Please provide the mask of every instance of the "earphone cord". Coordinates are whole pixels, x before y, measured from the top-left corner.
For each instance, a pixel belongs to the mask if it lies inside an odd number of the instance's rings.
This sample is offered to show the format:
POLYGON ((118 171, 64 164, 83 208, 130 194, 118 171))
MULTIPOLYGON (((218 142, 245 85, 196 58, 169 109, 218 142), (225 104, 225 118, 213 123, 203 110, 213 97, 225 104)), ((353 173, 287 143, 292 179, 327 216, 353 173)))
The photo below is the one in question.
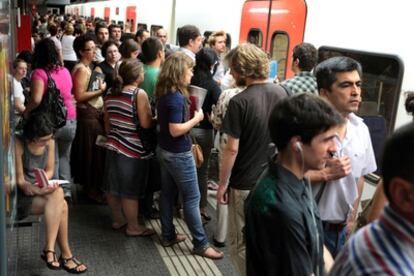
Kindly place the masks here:
POLYGON ((306 184, 306 181, 308 184, 307 191, 309 206, 311 212, 312 220, 314 228, 316 235, 316 251, 317 255, 316 266, 315 276, 319 276, 319 262, 318 260, 320 252, 319 247, 320 240, 319 233, 318 229, 314 212, 313 200, 312 199, 313 197, 311 191, 311 187, 310 180, 306 177, 304 175, 305 171, 304 170, 304 156, 302 150, 299 150, 301 158, 301 172, 304 178, 306 184))

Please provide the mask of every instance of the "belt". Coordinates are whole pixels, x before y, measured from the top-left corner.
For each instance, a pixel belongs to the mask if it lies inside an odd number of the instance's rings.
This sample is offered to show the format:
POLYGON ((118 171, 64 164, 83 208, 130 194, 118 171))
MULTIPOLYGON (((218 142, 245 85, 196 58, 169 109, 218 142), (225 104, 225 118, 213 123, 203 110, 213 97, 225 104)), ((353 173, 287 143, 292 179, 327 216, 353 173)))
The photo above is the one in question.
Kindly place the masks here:
POLYGON ((340 232, 345 228, 347 224, 344 222, 335 223, 331 223, 327 221, 322 221, 322 223, 324 230, 329 231, 336 232, 340 232))

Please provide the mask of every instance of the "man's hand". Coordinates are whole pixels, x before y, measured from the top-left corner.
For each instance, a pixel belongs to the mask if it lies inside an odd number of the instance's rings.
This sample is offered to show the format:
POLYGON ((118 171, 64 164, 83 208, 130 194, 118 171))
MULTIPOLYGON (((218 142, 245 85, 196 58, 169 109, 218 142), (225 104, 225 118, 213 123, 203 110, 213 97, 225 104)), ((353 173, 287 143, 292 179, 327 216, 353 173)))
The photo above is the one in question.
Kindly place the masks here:
POLYGON ((327 180, 336 180, 346 176, 351 173, 351 162, 349 157, 348 156, 344 156, 342 157, 329 159, 326 164, 326 168, 327 180))
POLYGON ((224 205, 228 204, 228 200, 227 187, 224 186, 226 185, 219 185, 216 196, 217 200, 218 203, 224 205))

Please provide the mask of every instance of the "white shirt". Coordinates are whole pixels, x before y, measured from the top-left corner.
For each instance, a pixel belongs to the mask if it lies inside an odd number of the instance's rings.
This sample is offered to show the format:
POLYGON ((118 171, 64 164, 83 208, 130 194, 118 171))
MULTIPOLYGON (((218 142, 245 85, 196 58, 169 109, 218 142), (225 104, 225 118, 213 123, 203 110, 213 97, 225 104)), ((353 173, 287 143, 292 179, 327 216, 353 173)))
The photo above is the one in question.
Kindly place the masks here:
MULTIPOLYGON (((342 142, 338 147, 338 152, 340 157, 345 155, 349 157, 351 162, 351 173, 343 178, 336 180, 327 182, 318 204, 320 216, 322 221, 328 221, 334 223, 346 221, 353 209, 353 204, 358 196, 357 183, 360 177, 366 175, 375 171, 377 167, 374 153, 368 128, 361 118, 352 113, 348 116, 346 135, 342 142)), ((321 185, 313 185, 313 195, 317 195, 321 185)))
MULTIPOLYGON (((19 98, 22 104, 24 104, 25 100, 25 96, 24 96, 22 84, 17 80, 13 77, 13 94, 14 98, 19 98)), ((16 109, 16 114, 18 113, 16 109)))
POLYGON ((223 62, 224 61, 220 60, 215 73, 214 72, 213 79, 217 82, 221 82, 225 75, 225 68, 223 64, 223 62))
POLYGON ((104 61, 105 60, 105 56, 104 58, 102 54, 102 49, 100 47, 96 47, 96 54, 94 60, 95 62, 100 63, 104 61))
POLYGON ((71 35, 63 35, 61 42, 62 46, 63 60, 70 61, 77 61, 77 57, 73 47, 73 43, 75 39, 75 37, 71 35))
POLYGON ((50 39, 54 42, 55 46, 58 51, 62 49, 62 45, 60 40, 55 36, 51 36, 50 39))
POLYGON ((179 47, 179 51, 181 51, 191 58, 195 63, 195 54, 190 50, 186 48, 181 47, 180 49, 179 47))

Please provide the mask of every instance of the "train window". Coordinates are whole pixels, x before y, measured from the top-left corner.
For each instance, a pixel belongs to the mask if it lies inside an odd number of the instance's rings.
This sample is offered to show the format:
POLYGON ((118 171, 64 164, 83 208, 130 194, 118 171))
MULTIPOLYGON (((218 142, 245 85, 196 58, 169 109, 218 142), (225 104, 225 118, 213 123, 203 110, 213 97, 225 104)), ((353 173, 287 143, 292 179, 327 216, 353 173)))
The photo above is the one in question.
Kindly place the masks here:
POLYGON ((151 25, 150 34, 152 36, 156 36, 156 32, 160 29, 164 27, 160 25, 151 25))
POLYGON ((401 88, 404 68, 402 60, 398 57, 393 55, 382 54, 323 46, 319 48, 319 62, 334 56, 348 56, 360 62, 363 68, 362 85, 362 100, 358 114, 362 117, 370 130, 371 138, 377 162, 379 161, 379 155, 382 149, 383 143, 386 137, 394 128, 401 88))
POLYGON ((247 41, 250 43, 257 45, 258 47, 262 47, 263 36, 261 30, 259 29, 251 29, 248 34, 247 41))
POLYGON ((117 21, 117 25, 121 26, 121 30, 125 31, 124 30, 124 21, 117 21))
POLYGON ((147 30, 147 24, 142 23, 138 23, 137 26, 137 30, 147 30))
POLYGON ((270 52, 271 56, 271 59, 276 61, 278 66, 277 67, 277 76, 280 81, 284 80, 286 75, 286 70, 288 54, 289 44, 289 37, 287 33, 278 31, 273 34, 271 42, 271 48, 270 52))

